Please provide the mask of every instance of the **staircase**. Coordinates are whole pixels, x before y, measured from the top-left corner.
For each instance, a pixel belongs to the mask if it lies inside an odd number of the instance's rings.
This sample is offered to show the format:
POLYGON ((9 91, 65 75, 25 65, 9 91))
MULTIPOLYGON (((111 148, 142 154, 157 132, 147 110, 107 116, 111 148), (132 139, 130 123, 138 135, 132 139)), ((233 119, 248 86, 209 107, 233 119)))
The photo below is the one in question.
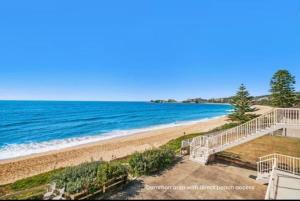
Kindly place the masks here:
POLYGON ((290 127, 295 128, 300 128, 300 109, 292 108, 287 109, 285 108, 276 108, 267 113, 264 114, 254 119, 239 126, 220 132, 213 133, 208 135, 200 136, 196 137, 191 140, 183 141, 182 144, 182 148, 190 147, 190 159, 194 161, 202 164, 206 164, 209 158, 209 156, 214 154, 250 141, 260 137, 271 133, 277 130, 290 127))

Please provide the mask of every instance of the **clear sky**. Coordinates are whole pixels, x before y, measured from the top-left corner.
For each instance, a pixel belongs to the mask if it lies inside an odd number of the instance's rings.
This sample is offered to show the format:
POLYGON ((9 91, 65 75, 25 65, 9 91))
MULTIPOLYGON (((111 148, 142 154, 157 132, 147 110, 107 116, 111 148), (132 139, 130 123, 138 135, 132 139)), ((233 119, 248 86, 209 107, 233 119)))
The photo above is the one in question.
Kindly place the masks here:
POLYGON ((0 1, 0 99, 87 100, 144 100, 166 98, 184 99, 195 97, 220 97, 233 95, 240 84, 245 83, 252 95, 268 94, 270 78, 275 71, 282 68, 287 69, 297 77, 296 89, 300 91, 300 0, 191 0, 187 1, 165 0, 105 0, 56 0, 18 0, 0 1))

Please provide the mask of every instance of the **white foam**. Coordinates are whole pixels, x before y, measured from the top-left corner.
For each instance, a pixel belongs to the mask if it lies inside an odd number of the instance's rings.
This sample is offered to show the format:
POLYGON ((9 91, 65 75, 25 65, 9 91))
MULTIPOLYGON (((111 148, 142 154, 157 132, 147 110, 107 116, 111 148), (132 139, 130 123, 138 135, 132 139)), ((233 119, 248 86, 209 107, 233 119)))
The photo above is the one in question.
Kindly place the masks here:
POLYGON ((178 126, 186 125, 190 125, 222 117, 227 115, 220 116, 198 120, 188 121, 176 122, 168 124, 158 125, 140 129, 122 130, 117 130, 107 133, 99 135, 94 136, 90 136, 70 138, 58 140, 54 140, 36 143, 36 142, 20 144, 9 144, 0 149, 0 160, 15 158, 25 156, 52 151, 68 148, 76 146, 95 142, 115 138, 122 137, 139 133, 154 130, 173 127, 178 126))

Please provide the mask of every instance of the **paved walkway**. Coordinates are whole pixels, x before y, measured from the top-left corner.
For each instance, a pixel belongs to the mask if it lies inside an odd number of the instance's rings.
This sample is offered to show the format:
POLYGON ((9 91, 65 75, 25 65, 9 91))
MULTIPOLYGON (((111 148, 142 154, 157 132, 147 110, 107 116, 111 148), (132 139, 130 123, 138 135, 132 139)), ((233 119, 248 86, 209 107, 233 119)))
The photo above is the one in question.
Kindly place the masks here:
POLYGON ((111 199, 264 199, 267 187, 267 186, 257 183, 255 179, 256 172, 236 167, 219 164, 204 166, 200 165, 185 158, 171 169, 164 172, 160 175, 143 177, 129 186, 121 192, 112 196, 111 199))

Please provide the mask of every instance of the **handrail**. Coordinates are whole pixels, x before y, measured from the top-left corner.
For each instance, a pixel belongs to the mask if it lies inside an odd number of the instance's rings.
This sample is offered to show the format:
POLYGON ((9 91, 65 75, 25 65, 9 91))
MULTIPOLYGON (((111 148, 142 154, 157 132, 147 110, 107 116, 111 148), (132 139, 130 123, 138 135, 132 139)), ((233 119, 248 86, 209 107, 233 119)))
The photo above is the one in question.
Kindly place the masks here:
MULTIPOLYGON (((273 122, 270 121, 270 119, 265 123, 269 125, 280 123, 282 122, 278 122, 278 118, 276 118, 278 114, 278 112, 283 111, 283 113, 291 119, 291 117, 298 117, 297 120, 298 120, 297 124, 300 124, 300 110, 299 108, 274 108, 268 112, 258 117, 240 125, 233 128, 231 128, 221 132, 217 132, 219 131, 210 134, 204 135, 208 137, 209 137, 222 134, 222 133, 234 131, 238 129, 249 125, 255 123, 259 120, 266 120, 265 118, 269 116, 267 115, 274 115, 273 118, 273 122), (297 115, 297 113, 295 114, 285 113, 288 111, 295 111, 299 112, 297 115)), ((196 138, 203 137, 201 136, 197 136, 199 137, 194 137, 196 138)), ((271 117, 272 119, 272 116, 271 117)))
MULTIPOLYGON (((270 114, 274 113, 274 109, 272 109, 272 110, 261 116, 247 122, 240 125, 236 127, 225 130, 225 131, 213 133, 205 135, 205 136, 209 137, 213 137, 218 136, 223 134, 232 132, 237 130, 238 129, 243 128, 251 124, 252 123, 256 122, 258 119, 262 119, 266 116, 270 114)), ((200 137, 195 137, 194 139, 201 137, 204 137, 202 136, 198 136, 200 137)))
MULTIPOLYGON (((277 161, 278 160, 274 159, 273 167, 272 168, 271 175, 269 181, 267 191, 265 196, 265 200, 269 200, 271 197, 271 187, 275 188, 274 187, 275 179, 275 170, 277 166, 277 161)), ((273 195, 274 193, 275 195, 274 191, 275 192, 273 188, 273 195)))
POLYGON ((188 140, 183 140, 181 143, 181 148, 185 148, 189 146, 190 146, 191 143, 193 139, 186 139, 188 140))
POLYGON ((261 174, 265 173, 263 167, 267 166, 268 167, 269 166, 268 161, 272 160, 276 160, 277 162, 277 164, 276 169, 296 175, 300 175, 300 158, 286 155, 275 153, 273 154, 268 155, 261 157, 259 157, 259 161, 257 162, 258 170, 257 168, 258 174, 258 175, 261 174))
MULTIPOLYGON (((236 128, 240 128, 244 126, 245 126, 254 122, 258 119, 274 112, 274 109, 272 109, 272 110, 264 114, 263 115, 249 121, 237 126, 233 128, 231 128, 221 132, 222 133, 217 133, 215 134, 220 134, 225 132, 229 132, 238 129, 236 128)), ((214 136, 214 133, 210 134, 206 135, 208 136, 214 136)))
POLYGON ((190 146, 192 155, 192 147, 195 146, 205 147, 209 149, 209 153, 213 153, 221 151, 230 147, 235 146, 253 139, 284 127, 284 125, 295 125, 300 126, 300 109, 288 108, 275 108, 258 117, 240 125, 233 128, 222 131, 219 131, 205 135, 198 136, 190 140, 186 140, 182 142, 182 148, 190 146))
POLYGON ((275 199, 277 188, 277 183, 276 179, 278 179, 278 173, 287 173, 290 175, 296 175, 294 176, 300 175, 300 158, 292 156, 285 155, 283 154, 274 153, 265 156, 259 157, 259 161, 257 163, 257 179, 260 180, 266 181, 267 178, 268 180, 268 187, 265 198, 267 200, 271 199, 275 199))

